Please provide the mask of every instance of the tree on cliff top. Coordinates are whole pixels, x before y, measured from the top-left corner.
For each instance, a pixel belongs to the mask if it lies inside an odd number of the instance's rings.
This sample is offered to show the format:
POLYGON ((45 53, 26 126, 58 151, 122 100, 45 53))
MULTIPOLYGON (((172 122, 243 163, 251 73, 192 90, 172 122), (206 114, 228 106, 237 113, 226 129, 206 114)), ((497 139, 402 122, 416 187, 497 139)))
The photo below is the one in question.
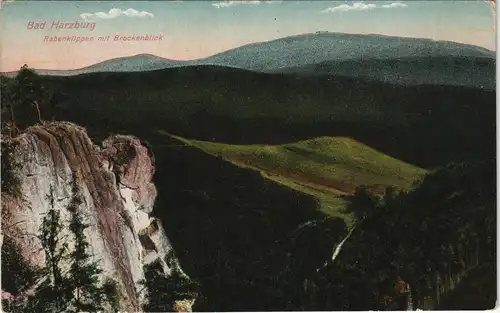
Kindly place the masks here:
POLYGON ((25 107, 32 106, 36 108, 38 116, 39 121, 42 121, 40 109, 40 106, 43 106, 48 103, 49 95, 47 91, 42 83, 39 75, 32 69, 31 69, 25 64, 20 70, 15 78, 13 87, 14 87, 13 91, 16 99, 17 104, 25 107))
POLYGON ((36 111, 38 121, 41 122, 42 118, 40 108, 46 106, 52 102, 55 98, 50 96, 50 94, 43 84, 39 75, 25 64, 19 71, 16 76, 12 79, 2 76, 1 79, 1 109, 2 113, 7 113, 9 117, 7 121, 17 127, 16 114, 15 114, 18 109, 25 110, 31 110, 27 107, 31 107, 32 112, 36 111))

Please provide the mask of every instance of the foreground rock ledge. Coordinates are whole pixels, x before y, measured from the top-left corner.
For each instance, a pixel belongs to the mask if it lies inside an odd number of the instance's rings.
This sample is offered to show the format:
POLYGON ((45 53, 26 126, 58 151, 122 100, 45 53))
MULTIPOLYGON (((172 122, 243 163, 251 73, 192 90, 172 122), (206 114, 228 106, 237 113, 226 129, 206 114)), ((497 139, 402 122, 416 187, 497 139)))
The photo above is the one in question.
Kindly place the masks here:
MULTIPOLYGON (((54 208, 60 210, 62 220, 69 220, 69 213, 66 208, 73 194, 73 187, 75 183, 84 201, 80 208, 88 218, 91 225, 87 230, 86 236, 90 244, 90 251, 103 270, 102 282, 111 279, 118 284, 121 295, 121 310, 137 312, 141 310, 143 295, 139 292, 143 287, 137 283, 144 278, 143 266, 159 259, 167 276, 175 269, 182 272, 177 260, 172 255, 172 248, 159 220, 150 215, 152 211, 157 192, 152 180, 155 168, 152 152, 135 136, 116 135, 106 139, 100 147, 92 143, 84 128, 68 122, 53 122, 31 127, 15 138, 2 139, 2 145, 7 145, 12 149, 10 155, 2 155, 11 165, 18 182, 18 195, 2 190, 2 235, 12 240, 20 250, 23 257, 34 267, 44 266, 44 253, 36 236, 43 217, 51 207, 50 197, 54 199, 54 208)), ((190 311, 194 299, 187 299, 175 306, 184 311, 190 311)))

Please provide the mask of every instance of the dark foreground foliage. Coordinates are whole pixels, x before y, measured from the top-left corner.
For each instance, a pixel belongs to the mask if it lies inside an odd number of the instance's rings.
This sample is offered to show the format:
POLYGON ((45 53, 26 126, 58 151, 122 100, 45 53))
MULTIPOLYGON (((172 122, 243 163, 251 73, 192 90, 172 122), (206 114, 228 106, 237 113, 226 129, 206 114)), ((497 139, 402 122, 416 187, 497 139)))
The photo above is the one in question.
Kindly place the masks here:
POLYGON ((200 296, 198 283, 194 282, 178 270, 174 269, 170 275, 166 276, 163 272, 160 262, 158 260, 150 264, 144 266, 145 279, 142 283, 146 290, 146 302, 143 309, 148 312, 170 312, 175 311, 175 302, 180 300, 189 299, 195 299, 200 296))
MULTIPOLYGON (((435 296, 439 285, 447 291, 450 285, 454 284, 458 275, 462 276, 475 267, 496 260, 496 198, 495 163, 491 161, 474 164, 451 164, 428 175, 411 192, 389 193, 382 199, 373 199, 371 210, 365 211, 368 196, 361 191, 355 196, 348 209, 355 212, 368 212, 363 215, 358 214, 357 226, 353 234, 345 244, 336 262, 330 265, 317 276, 318 289, 323 302, 321 308, 331 310, 365 310, 388 309, 386 301, 389 297, 396 301, 397 297, 394 286, 399 279, 408 283, 411 289, 414 306, 423 304, 423 299, 428 296, 433 297, 434 309, 439 303, 435 296)), ((495 299, 491 299, 490 310, 494 305, 495 299)), ((483 307, 484 303, 476 303, 476 307, 483 307)), ((487 290, 490 294, 495 291, 487 290)))

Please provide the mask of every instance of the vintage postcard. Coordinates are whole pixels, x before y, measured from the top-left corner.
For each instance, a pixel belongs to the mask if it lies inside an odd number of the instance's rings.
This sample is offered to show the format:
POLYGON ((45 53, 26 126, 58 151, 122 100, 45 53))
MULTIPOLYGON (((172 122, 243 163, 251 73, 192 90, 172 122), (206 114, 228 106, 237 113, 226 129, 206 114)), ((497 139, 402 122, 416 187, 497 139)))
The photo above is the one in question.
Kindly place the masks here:
POLYGON ((496 307, 496 26, 495 1, 249 1, 7 1, 1 2, 1 274, 2 312, 161 312, 441 310, 487 310, 496 307))

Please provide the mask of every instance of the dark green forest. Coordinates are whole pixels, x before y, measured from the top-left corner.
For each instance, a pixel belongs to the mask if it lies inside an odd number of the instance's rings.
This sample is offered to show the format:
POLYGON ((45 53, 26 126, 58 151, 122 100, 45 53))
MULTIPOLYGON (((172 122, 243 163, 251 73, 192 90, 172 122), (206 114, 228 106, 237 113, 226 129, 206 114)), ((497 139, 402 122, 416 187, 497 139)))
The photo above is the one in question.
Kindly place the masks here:
MULTIPOLYGON (((16 81, 2 77, 2 114, 9 116, 3 129, 15 134, 27 126, 45 120, 69 120, 84 126, 94 141, 98 142, 113 133, 134 134, 152 146, 156 164, 155 184, 159 190, 153 213, 161 219, 184 271, 200 285, 194 287, 180 279, 179 286, 189 285, 187 293, 199 295, 194 311, 346 310, 404 309, 410 294, 415 306, 437 308, 443 303, 437 297, 452 298, 454 291, 448 288, 468 273, 485 266, 494 274, 491 266, 496 258, 496 211, 495 92, 469 88, 442 86, 399 86, 343 77, 321 76, 304 78, 298 75, 265 74, 215 67, 190 67, 143 73, 104 73, 64 77, 31 76, 28 91, 16 91, 16 81), (372 196, 361 185, 355 194, 346 197, 350 204, 345 209, 355 218, 355 227, 334 262, 330 262, 334 249, 350 231, 342 219, 332 218, 319 211, 316 199, 265 179, 258 172, 237 167, 221 159, 157 134, 159 129, 184 137, 230 143, 284 143, 317 136, 345 136, 352 137, 389 155, 433 171, 409 191, 400 191, 389 188, 383 197, 372 196), (30 102, 39 98, 40 117, 30 102), (405 288, 394 288, 400 282, 404 282, 405 288), (25 93, 33 97, 23 101, 25 93)), ((153 268, 147 270, 150 287, 154 279, 166 288, 151 291, 151 305, 169 307, 174 283, 157 276, 153 268)), ((3 276, 2 285, 12 284, 15 277, 3 276)), ((496 295, 496 285, 484 293, 496 295)), ((494 299, 476 304, 496 303, 494 299)))
MULTIPOLYGON (((391 156, 425 168, 441 166, 447 163, 490 158, 495 156, 495 91, 471 88, 435 85, 405 86, 331 75, 303 76, 296 74, 267 74, 214 66, 194 66, 149 72, 127 73, 95 73, 69 77, 41 76, 40 80, 50 93, 41 114, 44 119, 66 119, 85 126, 91 134, 103 136, 110 132, 134 133, 142 138, 157 129, 188 138, 238 144, 267 143, 277 144, 322 136, 344 136, 351 137, 391 156)), ((32 105, 18 108, 18 114, 23 116, 22 121, 26 126, 39 121, 32 105)))
MULTIPOLYGON (((413 302, 423 308, 425 296, 433 296, 442 288, 448 289, 451 284, 456 284, 459 276, 478 266, 496 263, 496 187, 495 178, 491 174, 495 169, 495 163, 487 161, 475 164, 450 164, 437 170, 427 176, 410 192, 387 192, 382 199, 371 199, 361 190, 355 195, 347 209, 355 213, 357 227, 344 246, 338 261, 328 266, 316 277, 319 293, 319 303, 327 303, 322 309, 333 307, 336 309, 363 310, 397 308, 397 293, 394 287, 396 278, 405 282, 411 287, 413 302)), ((491 304, 493 305, 496 291, 492 290, 487 295, 493 296, 491 304)), ((478 307, 475 309, 490 309, 493 307, 478 307)), ((439 303, 434 303, 437 309, 439 303)))

